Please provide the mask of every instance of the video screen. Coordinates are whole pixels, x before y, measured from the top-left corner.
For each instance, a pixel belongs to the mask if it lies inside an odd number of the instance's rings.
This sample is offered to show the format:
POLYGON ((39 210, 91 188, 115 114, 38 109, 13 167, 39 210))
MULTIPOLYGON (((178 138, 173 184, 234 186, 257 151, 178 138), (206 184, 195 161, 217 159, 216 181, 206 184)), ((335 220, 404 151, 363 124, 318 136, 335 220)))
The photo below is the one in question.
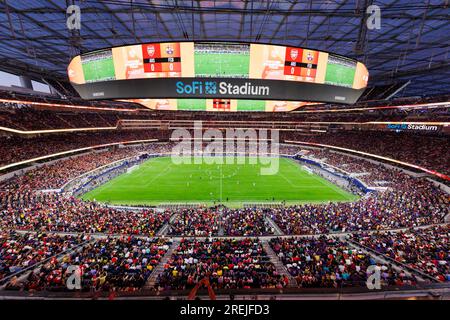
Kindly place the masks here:
POLYGON ((328 84, 346 87, 352 87, 354 81, 356 69, 356 61, 342 57, 329 54, 325 78, 325 83, 328 84))
POLYGON ((159 101, 151 104, 154 109, 181 110, 254 111, 288 111, 298 108, 298 101, 320 102, 355 103, 367 86, 368 80, 368 72, 364 64, 335 54, 304 48, 266 44, 219 42, 165 42, 137 44, 100 50, 74 57, 68 67, 68 75, 71 82, 82 97, 86 99, 134 99, 159 101), (281 103, 267 103, 276 100, 281 103))
POLYGON ((257 79, 282 80, 323 83, 324 68, 328 54, 314 50, 290 47, 271 45, 252 44, 252 50, 251 59, 252 63, 250 69, 250 77, 257 79))
POLYGON ((206 43, 194 43, 195 77, 212 77, 235 78, 249 78, 250 51, 250 44, 238 44, 206 43))
POLYGON ((113 48, 112 50, 117 79, 121 80, 130 79, 153 78, 190 77, 194 77, 193 58, 193 43, 150 43, 113 48))
POLYGON ((113 48, 80 55, 83 75, 75 78, 70 73, 77 69, 80 60, 74 58, 69 66, 69 77, 71 81, 77 84, 115 80, 150 78, 192 77, 243 78, 308 82, 346 87, 360 87, 367 83, 368 73, 364 65, 354 60, 324 52, 308 49, 275 45, 241 43, 211 42, 172 42, 168 43, 147 43, 113 48))
POLYGON ((308 105, 313 105, 319 103, 294 101, 259 100, 226 99, 131 99, 122 101, 138 103, 152 110, 164 110, 201 111, 232 112, 240 111, 243 112, 289 112, 308 105))
POLYGON ((97 82, 115 80, 115 70, 111 48, 106 50, 98 51, 87 54, 81 56, 81 60, 82 68, 84 74, 84 78, 87 83, 92 82, 97 82))

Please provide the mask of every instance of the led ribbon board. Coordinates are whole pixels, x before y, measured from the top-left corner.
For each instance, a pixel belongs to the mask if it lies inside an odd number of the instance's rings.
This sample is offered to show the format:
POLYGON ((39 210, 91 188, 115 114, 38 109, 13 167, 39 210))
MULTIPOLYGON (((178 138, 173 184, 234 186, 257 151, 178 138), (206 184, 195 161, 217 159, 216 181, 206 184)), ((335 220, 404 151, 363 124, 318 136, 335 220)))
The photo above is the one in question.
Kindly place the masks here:
POLYGON ((110 48, 87 53, 74 57, 68 67, 68 75, 73 86, 84 99, 146 99, 144 104, 152 109, 185 110, 237 111, 291 111, 307 103, 301 101, 318 102, 355 103, 367 86, 368 76, 367 68, 361 63, 351 59, 330 53, 301 48, 264 44, 213 42, 172 42, 168 43, 149 43, 110 48))

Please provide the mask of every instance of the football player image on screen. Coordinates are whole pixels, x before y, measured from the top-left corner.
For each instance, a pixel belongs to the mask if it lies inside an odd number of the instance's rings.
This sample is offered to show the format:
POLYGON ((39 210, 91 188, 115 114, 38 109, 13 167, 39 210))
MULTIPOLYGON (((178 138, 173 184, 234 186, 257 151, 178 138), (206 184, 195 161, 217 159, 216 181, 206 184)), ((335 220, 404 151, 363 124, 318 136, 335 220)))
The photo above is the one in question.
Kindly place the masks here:
POLYGON ((155 99, 156 101, 154 105, 156 110, 176 110, 176 100, 174 99, 155 99))
POLYGON ((116 79, 120 80, 133 79, 145 78, 144 68, 142 56, 141 45, 133 45, 129 46, 119 47, 112 48, 112 52, 113 56, 114 66, 116 73, 116 79))
POLYGON ((144 68, 142 60, 142 57, 137 50, 139 46, 130 46, 127 51, 127 55, 125 64, 126 68, 125 69, 125 73, 126 79, 128 79, 141 78, 143 73, 144 73, 144 68))
POLYGON ((177 99, 128 99, 124 99, 122 100, 118 100, 120 101, 137 103, 140 104, 145 107, 154 110, 177 110, 177 99))
POLYGON ((285 62, 284 64, 285 58, 285 54, 286 48, 281 46, 276 46, 268 45, 264 47, 264 68, 262 72, 261 78, 264 79, 284 80, 284 71, 283 73, 285 62))

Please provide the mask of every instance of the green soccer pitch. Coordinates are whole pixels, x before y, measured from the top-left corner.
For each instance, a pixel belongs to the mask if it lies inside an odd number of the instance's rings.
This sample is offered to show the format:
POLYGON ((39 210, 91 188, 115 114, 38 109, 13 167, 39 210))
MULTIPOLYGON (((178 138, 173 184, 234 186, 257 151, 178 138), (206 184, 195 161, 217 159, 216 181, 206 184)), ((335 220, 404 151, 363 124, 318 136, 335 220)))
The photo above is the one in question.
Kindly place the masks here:
POLYGON ((88 62, 84 62, 82 66, 85 78, 86 82, 93 81, 99 81, 110 80, 115 78, 115 71, 112 57, 107 59, 103 59, 93 60, 88 62))
POLYGON ((244 164, 237 164, 237 158, 228 158, 227 161, 234 161, 234 164, 207 164, 205 160, 198 164, 175 164, 170 157, 157 157, 145 162, 132 172, 123 174, 82 196, 83 199, 125 205, 156 205, 162 203, 200 203, 208 205, 219 202, 231 207, 238 207, 245 203, 280 202, 284 201, 288 204, 311 202, 344 201, 353 201, 357 197, 343 190, 317 175, 311 174, 302 169, 300 165, 293 160, 285 158, 279 158, 279 171, 274 175, 261 175, 260 169, 270 167, 267 163, 249 164, 249 157, 244 164))
POLYGON ((344 66, 337 64, 332 64, 328 63, 326 71, 325 83, 329 84, 338 85, 352 87, 356 69, 344 66))
POLYGON ((225 77, 230 76, 238 76, 248 75, 249 71, 250 55, 237 54, 225 53, 194 53, 195 69, 195 74, 198 75, 221 76, 225 77))

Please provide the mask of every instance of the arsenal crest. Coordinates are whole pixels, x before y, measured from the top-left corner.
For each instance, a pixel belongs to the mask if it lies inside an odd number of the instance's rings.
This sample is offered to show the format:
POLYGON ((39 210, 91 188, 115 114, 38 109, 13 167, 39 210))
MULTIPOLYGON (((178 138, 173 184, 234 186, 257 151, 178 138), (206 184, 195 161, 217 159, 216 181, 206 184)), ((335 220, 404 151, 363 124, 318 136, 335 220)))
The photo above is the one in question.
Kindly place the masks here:
POLYGON ((148 46, 147 47, 147 52, 150 58, 151 57, 154 55, 155 51, 155 47, 152 45, 148 46))
POLYGON ((296 60, 298 56, 298 49, 291 49, 290 53, 290 57, 291 55, 292 60, 296 60))

